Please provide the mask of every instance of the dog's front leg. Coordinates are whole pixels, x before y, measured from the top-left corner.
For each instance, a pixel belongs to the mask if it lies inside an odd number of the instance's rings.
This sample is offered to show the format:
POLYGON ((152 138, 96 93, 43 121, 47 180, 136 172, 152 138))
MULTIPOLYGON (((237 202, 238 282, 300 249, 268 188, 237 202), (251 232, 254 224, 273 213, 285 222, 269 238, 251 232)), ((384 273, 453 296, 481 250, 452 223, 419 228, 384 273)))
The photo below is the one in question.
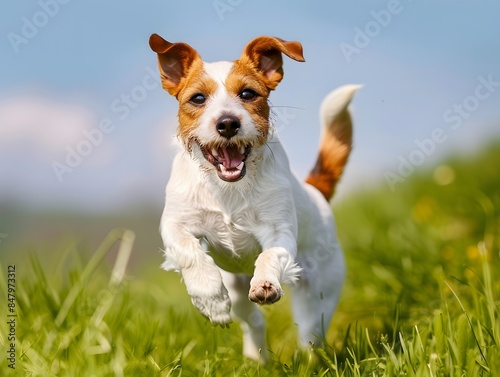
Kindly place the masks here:
POLYGON ((207 260, 200 263, 196 263, 188 267, 182 268, 181 273, 192 302, 195 307, 214 324, 223 325, 231 323, 231 315, 230 317, 231 304, 226 287, 223 285, 220 272, 210 257, 205 255, 207 260))
POLYGON ((281 283, 294 283, 299 277, 301 269, 295 262, 296 248, 295 237, 287 237, 286 242, 280 242, 274 243, 284 245, 264 248, 264 251, 256 258, 254 275, 250 282, 249 300, 262 304, 271 304, 279 300, 283 294, 281 283))
POLYGON ((181 274, 192 302, 197 309, 214 324, 225 325, 231 323, 231 318, 230 314, 231 304, 227 290, 223 284, 221 275, 213 260, 202 248, 198 239, 188 232, 183 231, 181 227, 173 226, 169 227, 167 223, 162 225, 162 235, 165 245, 165 256, 166 260, 163 266, 166 270, 174 269, 178 270, 181 274))

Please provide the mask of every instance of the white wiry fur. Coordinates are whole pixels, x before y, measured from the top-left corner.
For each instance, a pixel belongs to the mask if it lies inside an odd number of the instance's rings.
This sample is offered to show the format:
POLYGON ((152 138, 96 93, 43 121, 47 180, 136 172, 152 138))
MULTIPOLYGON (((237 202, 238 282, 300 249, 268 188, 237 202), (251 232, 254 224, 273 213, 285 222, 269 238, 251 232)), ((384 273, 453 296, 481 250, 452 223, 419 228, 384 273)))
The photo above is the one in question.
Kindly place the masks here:
MULTIPOLYGON (((281 284, 294 283, 292 300, 295 319, 299 326, 299 334, 303 342, 313 341, 325 330, 321 327, 328 324, 338 300, 345 272, 343 257, 336 238, 334 222, 329 204, 315 188, 300 181, 291 173, 287 156, 279 140, 270 136, 266 144, 254 147, 246 162, 247 174, 238 182, 225 182, 219 179, 212 165, 204 158, 199 146, 195 143, 179 152, 175 158, 171 175, 166 190, 166 201, 161 223, 161 232, 165 248, 164 269, 180 271, 194 306, 214 324, 224 325, 230 323, 232 315, 239 317, 244 335, 244 354, 257 360, 265 349, 263 320, 257 305, 248 299, 258 297, 258 290, 265 289, 271 293, 273 303, 283 295, 281 284)), ((222 114, 235 113, 243 122, 238 136, 250 140, 257 134, 251 118, 235 98, 225 94, 222 83, 231 63, 215 64, 204 70, 222 85, 206 107, 206 113, 196 131, 196 139, 203 141, 217 136, 210 121, 222 114)), ((347 90, 330 105, 344 111, 352 96, 352 91, 347 90)), ((328 108, 322 112, 336 117, 328 108)))

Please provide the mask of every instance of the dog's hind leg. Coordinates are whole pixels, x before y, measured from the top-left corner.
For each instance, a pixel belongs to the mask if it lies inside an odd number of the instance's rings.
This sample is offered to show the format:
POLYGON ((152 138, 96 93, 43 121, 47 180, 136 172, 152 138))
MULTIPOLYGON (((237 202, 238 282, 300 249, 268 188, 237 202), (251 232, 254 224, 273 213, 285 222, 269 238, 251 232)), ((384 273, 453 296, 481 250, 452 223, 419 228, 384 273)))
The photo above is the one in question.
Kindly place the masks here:
POLYGON ((257 304, 251 302, 248 298, 248 293, 251 277, 243 274, 234 274, 221 270, 223 281, 227 289, 232 305, 231 311, 234 317, 239 321, 243 334, 243 352, 245 356, 251 359, 265 361, 266 357, 265 340, 265 327, 264 318, 257 304))
POLYGON ((303 268, 302 275, 297 284, 292 287, 292 308, 295 322, 298 326, 299 338, 302 347, 307 347, 311 341, 318 346, 324 339, 330 322, 338 302, 340 296, 342 284, 345 277, 345 268, 343 256, 338 248, 334 251, 330 250, 323 253, 306 253, 298 256, 299 265, 303 268))

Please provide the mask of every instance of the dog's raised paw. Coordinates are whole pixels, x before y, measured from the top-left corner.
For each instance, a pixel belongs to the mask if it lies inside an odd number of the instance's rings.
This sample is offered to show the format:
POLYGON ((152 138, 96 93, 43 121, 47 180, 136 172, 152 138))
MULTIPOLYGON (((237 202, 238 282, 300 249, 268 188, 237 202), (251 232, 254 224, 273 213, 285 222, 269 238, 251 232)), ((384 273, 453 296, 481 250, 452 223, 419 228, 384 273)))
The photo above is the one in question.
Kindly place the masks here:
POLYGON ((267 280, 261 280, 255 284, 251 284, 250 290, 248 298, 252 301, 257 303, 261 305, 267 304, 271 304, 278 301, 281 297, 283 295, 283 291, 279 285, 280 284, 274 284, 267 280))

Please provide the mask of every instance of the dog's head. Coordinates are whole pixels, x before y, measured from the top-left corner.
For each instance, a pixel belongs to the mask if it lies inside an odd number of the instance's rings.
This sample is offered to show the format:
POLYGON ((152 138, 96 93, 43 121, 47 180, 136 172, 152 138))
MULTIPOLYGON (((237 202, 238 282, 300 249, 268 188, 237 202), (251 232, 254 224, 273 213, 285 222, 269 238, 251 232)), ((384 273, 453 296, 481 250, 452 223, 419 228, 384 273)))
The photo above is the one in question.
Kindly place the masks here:
POLYGON ((268 97, 271 90, 275 89, 283 77, 282 54, 298 61, 304 61, 301 44, 297 42, 288 42, 277 38, 265 36, 254 39, 245 48, 240 58, 232 62, 205 63, 190 45, 183 43, 171 43, 154 33, 149 40, 150 48, 157 53, 163 88, 176 97, 179 103, 179 124, 178 135, 187 149, 204 170, 217 173, 218 178, 227 182, 236 182, 245 176, 248 164, 256 164, 259 159, 258 152, 266 142, 270 130, 268 97))

